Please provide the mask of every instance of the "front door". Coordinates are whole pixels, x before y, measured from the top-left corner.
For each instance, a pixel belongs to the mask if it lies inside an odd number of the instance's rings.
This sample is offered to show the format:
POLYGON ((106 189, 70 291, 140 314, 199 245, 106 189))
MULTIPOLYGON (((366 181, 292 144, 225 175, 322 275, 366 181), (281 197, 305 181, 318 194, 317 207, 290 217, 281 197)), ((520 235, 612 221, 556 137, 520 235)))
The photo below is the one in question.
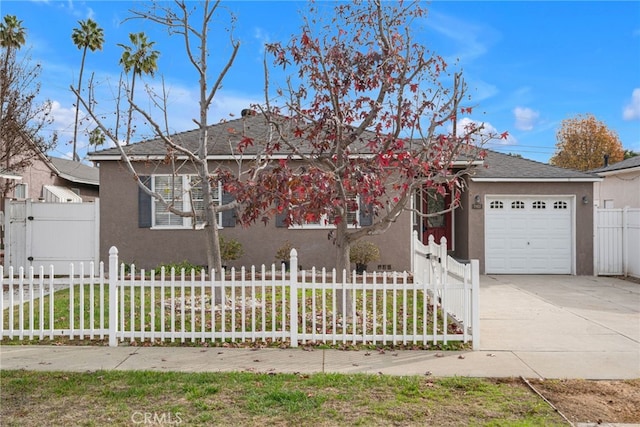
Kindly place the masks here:
POLYGON ((442 212, 450 208, 452 200, 451 194, 442 195, 433 190, 430 190, 421 192, 421 201, 420 199, 421 212, 429 214, 435 214, 437 215, 422 217, 418 223, 422 231, 422 243, 428 243, 429 235, 433 235, 438 244, 443 236, 447 239, 447 250, 453 250, 452 233, 452 211, 436 214, 442 212))

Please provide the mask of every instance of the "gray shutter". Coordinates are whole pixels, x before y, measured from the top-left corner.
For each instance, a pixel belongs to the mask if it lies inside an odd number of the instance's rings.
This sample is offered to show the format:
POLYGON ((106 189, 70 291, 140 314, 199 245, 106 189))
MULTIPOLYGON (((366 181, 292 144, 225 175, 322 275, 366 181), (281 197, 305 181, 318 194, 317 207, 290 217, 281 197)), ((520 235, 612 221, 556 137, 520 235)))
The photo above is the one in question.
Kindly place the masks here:
POLYGON ((288 214, 286 210, 281 213, 277 213, 275 216, 275 223, 276 227, 281 228, 288 228, 286 221, 288 214))
MULTIPOLYGON (((138 189, 138 228, 151 228, 152 224, 152 197, 144 192, 139 186, 138 189)), ((151 176, 139 176, 140 181, 146 186, 150 186, 151 180, 151 176)))
POLYGON ((373 223, 373 204, 368 204, 360 203, 359 212, 359 225, 362 227, 371 226, 373 223))
MULTIPOLYGON (((226 228, 229 227, 235 227, 236 223, 236 209, 222 211, 221 226, 226 228)), ((234 197, 229 193, 223 191, 222 200, 223 205, 230 203, 234 201, 234 197)))

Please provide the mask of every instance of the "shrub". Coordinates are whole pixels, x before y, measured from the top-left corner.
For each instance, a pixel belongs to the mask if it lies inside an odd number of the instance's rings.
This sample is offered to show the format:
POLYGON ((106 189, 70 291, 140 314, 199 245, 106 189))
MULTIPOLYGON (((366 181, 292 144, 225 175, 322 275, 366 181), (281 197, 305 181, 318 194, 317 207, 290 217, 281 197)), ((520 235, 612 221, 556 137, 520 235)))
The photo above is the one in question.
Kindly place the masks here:
POLYGON ((351 247, 350 252, 350 261, 358 265, 365 265, 372 261, 376 261, 380 259, 380 255, 379 248, 374 244, 370 242, 366 241, 360 241, 351 247))
POLYGON ((220 247, 221 257, 222 261, 230 261, 235 260, 241 257, 244 253, 242 246, 240 242, 234 239, 226 239, 220 235, 220 247))
POLYGON ((289 241, 287 241, 281 245, 278 249, 274 258, 278 261, 289 261, 290 257, 290 253, 293 247, 289 241))
POLYGON ((183 268, 187 273, 192 271, 190 270, 194 270, 197 272, 201 271, 201 270, 206 267, 202 266, 196 265, 186 260, 181 262, 177 262, 165 263, 158 265, 155 269, 158 273, 163 266, 167 273, 171 271, 171 267, 175 269, 176 273, 180 273, 183 268))

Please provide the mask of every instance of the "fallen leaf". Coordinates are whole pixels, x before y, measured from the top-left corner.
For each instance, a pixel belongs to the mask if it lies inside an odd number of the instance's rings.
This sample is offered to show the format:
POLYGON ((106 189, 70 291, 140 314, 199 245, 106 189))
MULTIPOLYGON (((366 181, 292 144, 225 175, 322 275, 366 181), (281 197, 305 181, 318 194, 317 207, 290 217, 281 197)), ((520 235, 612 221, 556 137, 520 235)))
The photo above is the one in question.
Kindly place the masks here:
POLYGON ((459 354, 458 359, 465 359, 465 356, 464 355, 460 355, 459 354))

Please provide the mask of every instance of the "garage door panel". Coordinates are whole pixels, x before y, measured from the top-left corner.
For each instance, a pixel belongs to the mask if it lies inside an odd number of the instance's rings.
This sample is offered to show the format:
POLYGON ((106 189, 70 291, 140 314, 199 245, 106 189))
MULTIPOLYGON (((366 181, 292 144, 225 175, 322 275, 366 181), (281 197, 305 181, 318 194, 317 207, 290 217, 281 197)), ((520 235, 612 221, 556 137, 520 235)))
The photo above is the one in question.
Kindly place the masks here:
POLYGON ((487 209, 485 213, 485 269, 487 273, 520 274, 571 274, 573 252, 572 225, 572 199, 567 197, 549 196, 523 197, 512 197, 495 196, 487 198, 487 209))

